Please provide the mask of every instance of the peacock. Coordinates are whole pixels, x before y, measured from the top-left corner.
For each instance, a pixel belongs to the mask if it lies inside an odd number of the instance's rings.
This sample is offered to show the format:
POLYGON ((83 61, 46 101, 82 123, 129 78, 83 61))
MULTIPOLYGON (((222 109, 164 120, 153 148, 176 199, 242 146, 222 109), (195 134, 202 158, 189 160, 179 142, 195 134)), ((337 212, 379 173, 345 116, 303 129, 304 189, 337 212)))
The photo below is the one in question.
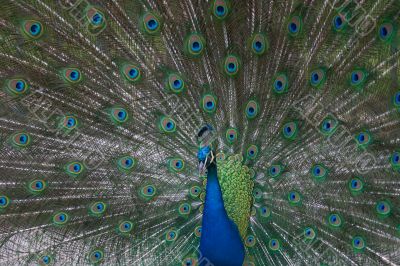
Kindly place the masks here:
POLYGON ((400 0, 205 0, 0 0, 0 265, 181 265, 185 266, 326 265, 400 265, 400 0))

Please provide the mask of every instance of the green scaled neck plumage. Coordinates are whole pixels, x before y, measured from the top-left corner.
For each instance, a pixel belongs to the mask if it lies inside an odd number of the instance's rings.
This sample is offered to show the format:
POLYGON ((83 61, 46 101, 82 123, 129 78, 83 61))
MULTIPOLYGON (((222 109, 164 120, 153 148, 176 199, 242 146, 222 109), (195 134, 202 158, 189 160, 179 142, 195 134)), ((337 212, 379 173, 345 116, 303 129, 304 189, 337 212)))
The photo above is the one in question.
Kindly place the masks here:
POLYGON ((217 161, 218 171, 218 179, 221 187, 225 208, 229 217, 233 220, 238 227, 241 237, 244 239, 247 233, 251 211, 251 207, 253 202, 252 194, 254 183, 251 177, 250 170, 247 166, 243 164, 243 156, 239 155, 232 155, 226 159, 222 159, 222 155, 217 161))

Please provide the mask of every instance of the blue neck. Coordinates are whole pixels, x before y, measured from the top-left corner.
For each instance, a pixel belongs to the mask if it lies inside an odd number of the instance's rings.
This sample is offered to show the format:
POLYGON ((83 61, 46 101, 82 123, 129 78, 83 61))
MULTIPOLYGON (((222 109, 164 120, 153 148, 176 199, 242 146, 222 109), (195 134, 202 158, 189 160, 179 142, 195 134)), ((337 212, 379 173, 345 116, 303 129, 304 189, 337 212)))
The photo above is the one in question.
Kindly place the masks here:
POLYGON ((200 245, 199 265, 207 265, 208 261, 217 266, 242 266, 245 254, 243 243, 236 225, 228 216, 225 210, 221 190, 217 176, 217 168, 214 162, 208 168, 205 204, 203 213, 202 224, 202 231, 200 245))

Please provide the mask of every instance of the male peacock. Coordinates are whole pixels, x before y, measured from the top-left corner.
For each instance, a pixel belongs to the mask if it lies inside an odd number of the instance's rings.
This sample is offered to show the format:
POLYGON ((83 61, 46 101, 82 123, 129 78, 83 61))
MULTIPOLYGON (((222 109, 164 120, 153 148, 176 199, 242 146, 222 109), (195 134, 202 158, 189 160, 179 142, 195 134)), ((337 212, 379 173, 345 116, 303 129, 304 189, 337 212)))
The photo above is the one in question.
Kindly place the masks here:
POLYGON ((252 0, 163 0, 0 0, 0 74, 2 82, 0 96, 0 265, 369 265, 400 265, 400 2, 396 0, 268 0, 264 1, 252 0))

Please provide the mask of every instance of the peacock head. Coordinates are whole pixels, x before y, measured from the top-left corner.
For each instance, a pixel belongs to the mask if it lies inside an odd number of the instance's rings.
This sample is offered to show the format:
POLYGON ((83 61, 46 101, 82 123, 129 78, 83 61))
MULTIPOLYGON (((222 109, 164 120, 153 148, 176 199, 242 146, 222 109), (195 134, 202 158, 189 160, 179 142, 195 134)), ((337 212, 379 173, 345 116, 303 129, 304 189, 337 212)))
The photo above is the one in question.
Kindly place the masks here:
POLYGON ((197 136, 197 140, 199 145, 199 148, 197 156, 199 161, 199 171, 202 175, 205 171, 207 167, 208 167, 214 162, 214 158, 213 143, 215 139, 215 132, 212 126, 208 124, 203 125, 198 132, 197 136))

